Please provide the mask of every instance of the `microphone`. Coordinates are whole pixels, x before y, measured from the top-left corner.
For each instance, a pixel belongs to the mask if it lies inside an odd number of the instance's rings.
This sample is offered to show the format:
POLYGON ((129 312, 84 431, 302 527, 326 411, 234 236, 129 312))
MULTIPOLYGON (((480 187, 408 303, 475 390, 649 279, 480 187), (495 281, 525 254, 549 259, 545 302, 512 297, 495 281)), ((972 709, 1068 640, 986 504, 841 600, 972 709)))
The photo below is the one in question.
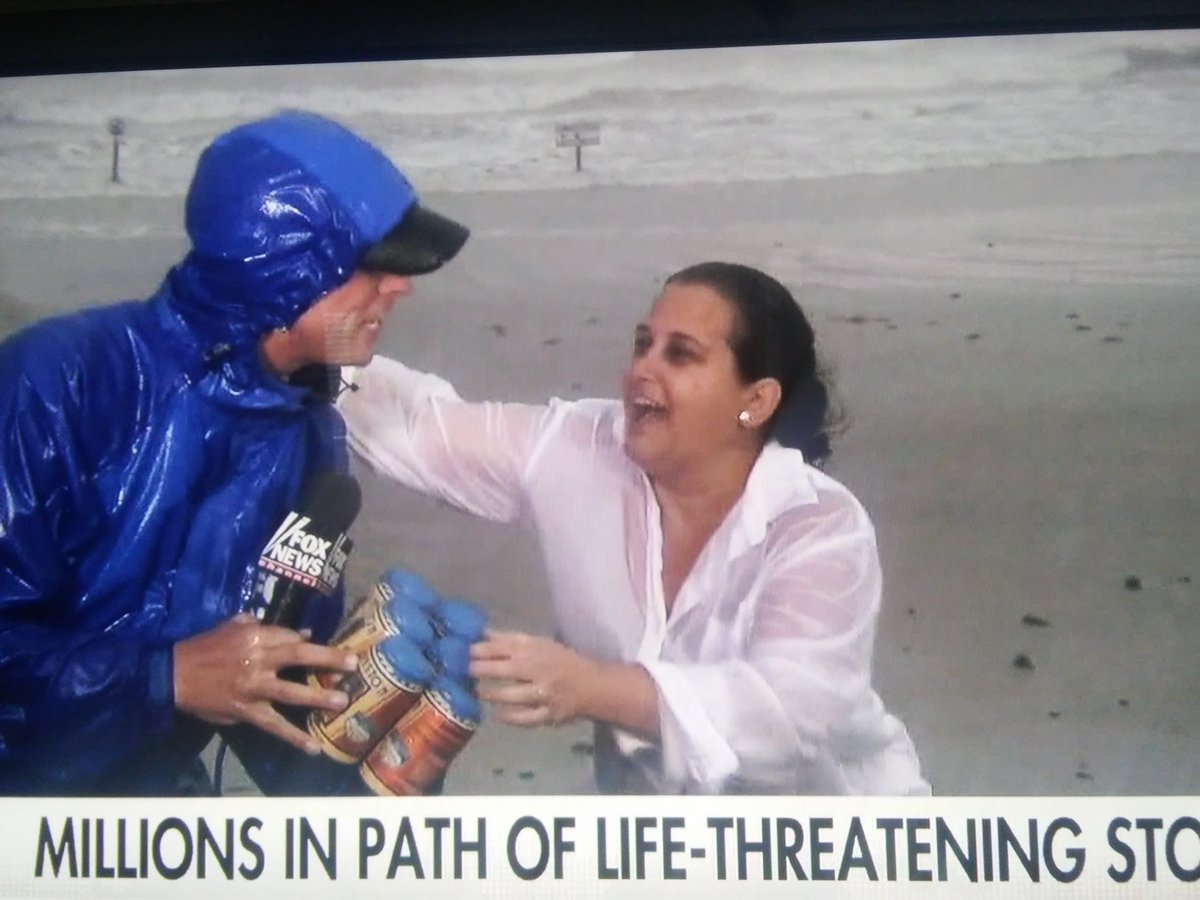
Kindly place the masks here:
POLYGON ((331 596, 339 585, 353 543, 346 534, 361 507, 361 490, 355 478, 347 473, 323 472, 313 477, 297 509, 288 512, 261 552, 258 567, 263 580, 257 605, 261 611, 259 617, 263 623, 296 628, 303 619, 304 610, 311 599, 331 596))

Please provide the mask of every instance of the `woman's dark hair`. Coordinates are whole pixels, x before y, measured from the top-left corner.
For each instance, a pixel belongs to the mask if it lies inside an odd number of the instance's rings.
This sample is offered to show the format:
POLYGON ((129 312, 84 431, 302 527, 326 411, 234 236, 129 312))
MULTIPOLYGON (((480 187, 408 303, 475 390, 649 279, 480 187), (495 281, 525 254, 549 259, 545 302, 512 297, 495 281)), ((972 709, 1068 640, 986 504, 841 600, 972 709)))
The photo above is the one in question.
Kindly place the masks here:
POLYGON ((767 432, 785 446, 800 449, 808 463, 819 466, 831 455, 830 435, 833 426, 829 382, 817 358, 814 331, 791 293, 778 281, 753 267, 725 262, 705 262, 679 270, 667 279, 667 283, 708 286, 730 304, 735 316, 729 342, 741 377, 746 384, 762 378, 775 378, 781 385, 781 402, 767 425, 767 432))

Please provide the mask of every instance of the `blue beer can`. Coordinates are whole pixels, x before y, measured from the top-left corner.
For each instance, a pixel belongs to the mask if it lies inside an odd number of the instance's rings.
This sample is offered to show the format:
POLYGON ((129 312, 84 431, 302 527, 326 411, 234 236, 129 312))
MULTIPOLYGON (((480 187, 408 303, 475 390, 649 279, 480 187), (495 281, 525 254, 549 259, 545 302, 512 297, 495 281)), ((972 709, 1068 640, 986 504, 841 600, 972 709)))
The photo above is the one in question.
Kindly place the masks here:
POLYGON ((413 605, 427 612, 433 609, 437 602, 436 594, 423 578, 413 571, 399 568, 390 568, 381 575, 377 582, 370 598, 381 604, 385 605, 397 597, 405 597, 413 605))
POLYGON ((390 634, 402 634, 409 638, 423 650, 428 650, 435 642, 436 636, 426 608, 420 607, 408 594, 398 593, 385 605, 383 613, 384 626, 390 634))
POLYGON ((478 607, 462 598, 452 598, 439 601, 431 613, 431 621, 438 636, 452 634, 461 638, 469 644, 477 642, 482 638, 487 622, 486 616, 478 607))
POLYGON ((452 632, 437 638, 426 651, 437 672, 460 683, 469 684, 470 644, 462 637, 452 632))

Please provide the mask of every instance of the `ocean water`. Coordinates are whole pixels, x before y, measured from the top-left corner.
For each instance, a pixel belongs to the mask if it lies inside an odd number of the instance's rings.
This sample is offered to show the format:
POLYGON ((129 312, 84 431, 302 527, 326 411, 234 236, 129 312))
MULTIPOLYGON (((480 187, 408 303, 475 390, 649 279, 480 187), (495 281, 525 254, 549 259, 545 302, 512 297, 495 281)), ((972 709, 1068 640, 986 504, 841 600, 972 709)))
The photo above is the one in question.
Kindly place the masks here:
POLYGON ((198 153, 214 135, 237 123, 287 106, 333 115, 381 145, 424 191, 477 191, 801 178, 1168 153, 1200 153, 1200 31, 991 37, 655 52, 87 74, 0 79, 0 199, 111 196, 173 197, 183 193, 198 153), (555 126, 576 121, 598 122, 601 144, 583 150, 583 171, 575 171, 574 150, 555 147, 555 126), (110 181, 113 144, 107 125, 114 116, 124 121, 119 160, 120 183, 110 181))

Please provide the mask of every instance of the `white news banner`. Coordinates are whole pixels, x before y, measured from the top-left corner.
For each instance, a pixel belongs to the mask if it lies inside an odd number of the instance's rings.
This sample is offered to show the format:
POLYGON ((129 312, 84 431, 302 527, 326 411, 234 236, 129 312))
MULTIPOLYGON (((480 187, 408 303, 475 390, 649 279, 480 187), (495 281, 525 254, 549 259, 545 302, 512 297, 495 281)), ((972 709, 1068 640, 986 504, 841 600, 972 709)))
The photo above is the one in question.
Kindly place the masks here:
POLYGON ((258 898, 286 893, 286 897, 460 897, 468 887, 472 896, 662 896, 664 889, 690 896, 794 896, 799 891, 822 897, 937 896, 1039 897, 1044 896, 1197 897, 1200 877, 1200 797, 1087 798, 551 797, 311 798, 307 799, 6 799, 0 823, 0 896, 7 898, 258 898))

